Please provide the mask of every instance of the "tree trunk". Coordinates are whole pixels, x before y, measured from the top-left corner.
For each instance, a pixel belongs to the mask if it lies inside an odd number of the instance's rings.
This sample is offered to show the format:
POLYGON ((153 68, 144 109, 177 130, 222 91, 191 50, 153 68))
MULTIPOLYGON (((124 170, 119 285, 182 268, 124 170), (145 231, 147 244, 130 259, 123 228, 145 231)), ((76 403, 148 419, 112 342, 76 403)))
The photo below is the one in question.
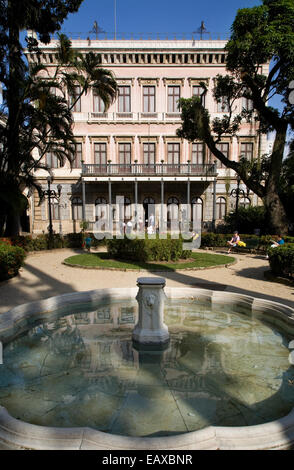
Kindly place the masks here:
POLYGON ((267 218, 269 227, 272 233, 278 235, 278 234, 282 235, 286 235, 288 232, 288 222, 285 210, 280 198, 277 193, 276 189, 269 188, 263 200, 266 211, 267 218))
POLYGON ((288 222, 284 206, 279 196, 279 184, 285 145, 288 125, 282 121, 279 127, 276 131, 276 135, 273 150, 271 157, 268 178, 265 187, 265 194, 263 199, 270 227, 274 234, 288 234, 288 222))

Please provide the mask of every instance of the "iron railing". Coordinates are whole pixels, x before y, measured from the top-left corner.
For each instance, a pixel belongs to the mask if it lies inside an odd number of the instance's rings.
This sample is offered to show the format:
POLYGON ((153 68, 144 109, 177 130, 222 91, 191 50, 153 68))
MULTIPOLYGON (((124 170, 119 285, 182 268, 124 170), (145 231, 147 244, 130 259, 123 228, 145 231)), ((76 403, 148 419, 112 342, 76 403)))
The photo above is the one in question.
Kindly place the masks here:
POLYGON ((89 175, 97 176, 112 175, 125 175, 142 176, 146 175, 148 176, 152 175, 157 176, 163 175, 168 176, 187 176, 191 175, 196 176, 212 176, 217 174, 216 164, 197 164, 189 163, 169 164, 165 163, 143 164, 139 163, 121 164, 116 164, 108 163, 106 164, 82 164, 82 175, 86 176, 89 175))

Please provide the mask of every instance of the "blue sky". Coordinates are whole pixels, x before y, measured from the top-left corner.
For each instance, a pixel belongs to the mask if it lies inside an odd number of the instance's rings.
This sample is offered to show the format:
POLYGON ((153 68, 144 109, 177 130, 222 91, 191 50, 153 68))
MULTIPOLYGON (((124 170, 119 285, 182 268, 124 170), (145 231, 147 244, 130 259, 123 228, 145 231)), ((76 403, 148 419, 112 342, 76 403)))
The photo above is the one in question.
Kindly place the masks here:
POLYGON ((232 23, 239 8, 253 7, 260 4, 260 0, 225 0, 221 1, 213 0, 202 1, 196 0, 140 0, 84 0, 78 12, 70 15, 63 25, 62 31, 67 32, 82 33, 82 37, 86 38, 93 25, 95 20, 102 29, 109 33, 114 33, 114 6, 116 2, 117 33, 167 33, 171 34, 176 33, 191 33, 198 29, 203 20, 208 31, 214 35, 218 33, 228 34, 232 23))

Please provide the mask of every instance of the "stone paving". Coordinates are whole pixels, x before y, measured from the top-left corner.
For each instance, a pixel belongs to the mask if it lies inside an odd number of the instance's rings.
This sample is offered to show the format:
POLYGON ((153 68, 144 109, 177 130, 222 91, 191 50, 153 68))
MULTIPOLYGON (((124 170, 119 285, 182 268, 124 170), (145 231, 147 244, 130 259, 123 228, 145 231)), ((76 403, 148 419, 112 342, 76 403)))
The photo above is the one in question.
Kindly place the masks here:
POLYGON ((72 292, 114 287, 135 287, 137 277, 142 276, 158 276, 165 277, 167 286, 172 287, 199 287, 209 289, 236 292, 283 303, 294 308, 294 287, 269 281, 264 278, 264 272, 269 269, 269 264, 264 255, 240 254, 234 254, 238 262, 230 267, 217 267, 212 269, 193 271, 185 271, 158 273, 111 271, 105 270, 92 270, 66 266, 61 263, 64 259, 81 251, 68 249, 62 249, 49 252, 41 252, 28 255, 25 266, 20 270, 20 274, 16 277, 0 284, 0 314, 20 304, 65 293, 72 292))

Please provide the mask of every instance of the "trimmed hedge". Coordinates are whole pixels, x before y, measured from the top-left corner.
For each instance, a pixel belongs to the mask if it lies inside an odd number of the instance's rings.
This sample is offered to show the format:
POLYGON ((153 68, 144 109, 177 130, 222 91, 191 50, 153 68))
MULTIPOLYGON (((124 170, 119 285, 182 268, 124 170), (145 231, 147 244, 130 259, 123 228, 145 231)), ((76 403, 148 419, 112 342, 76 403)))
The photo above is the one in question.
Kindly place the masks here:
POLYGON ((135 239, 131 240, 128 238, 107 240, 107 247, 109 255, 115 259, 138 261, 144 262, 157 261, 176 261, 180 259, 188 259, 191 255, 191 251, 187 250, 183 250, 182 243, 183 245, 183 239, 172 239, 169 235, 166 240, 158 238, 152 239, 144 238, 146 239, 135 239))
MULTIPOLYGON (((32 236, 18 236, 6 238, 0 238, 0 243, 5 244, 11 246, 17 246, 25 250, 25 252, 46 250, 52 248, 82 248, 84 238, 84 234, 81 232, 77 233, 70 233, 63 236, 59 234, 53 234, 52 240, 50 245, 50 239, 48 234, 40 234, 33 238, 32 236)), ((89 234, 92 239, 92 247, 96 247, 105 244, 105 240, 99 240, 94 237, 93 233, 89 234)))
POLYGON ((26 255, 25 251, 21 248, 17 246, 12 246, 7 243, 3 242, 0 245, 0 281, 6 280, 17 275, 20 268, 23 265, 26 255))
MULTIPOLYGON (((233 234, 209 233, 202 233, 201 238, 201 247, 227 247, 227 241, 232 238, 233 234)), ((257 249, 263 251, 267 251, 272 243, 272 240, 276 239, 277 237, 273 235, 264 235, 260 237, 250 234, 240 234, 241 241, 251 240, 256 242, 257 249)), ((285 246, 294 247, 294 237, 284 236, 285 246)))
POLYGON ((269 261, 272 273, 277 276, 294 278, 294 247, 280 246, 282 247, 270 248, 268 252, 269 256, 269 261))

